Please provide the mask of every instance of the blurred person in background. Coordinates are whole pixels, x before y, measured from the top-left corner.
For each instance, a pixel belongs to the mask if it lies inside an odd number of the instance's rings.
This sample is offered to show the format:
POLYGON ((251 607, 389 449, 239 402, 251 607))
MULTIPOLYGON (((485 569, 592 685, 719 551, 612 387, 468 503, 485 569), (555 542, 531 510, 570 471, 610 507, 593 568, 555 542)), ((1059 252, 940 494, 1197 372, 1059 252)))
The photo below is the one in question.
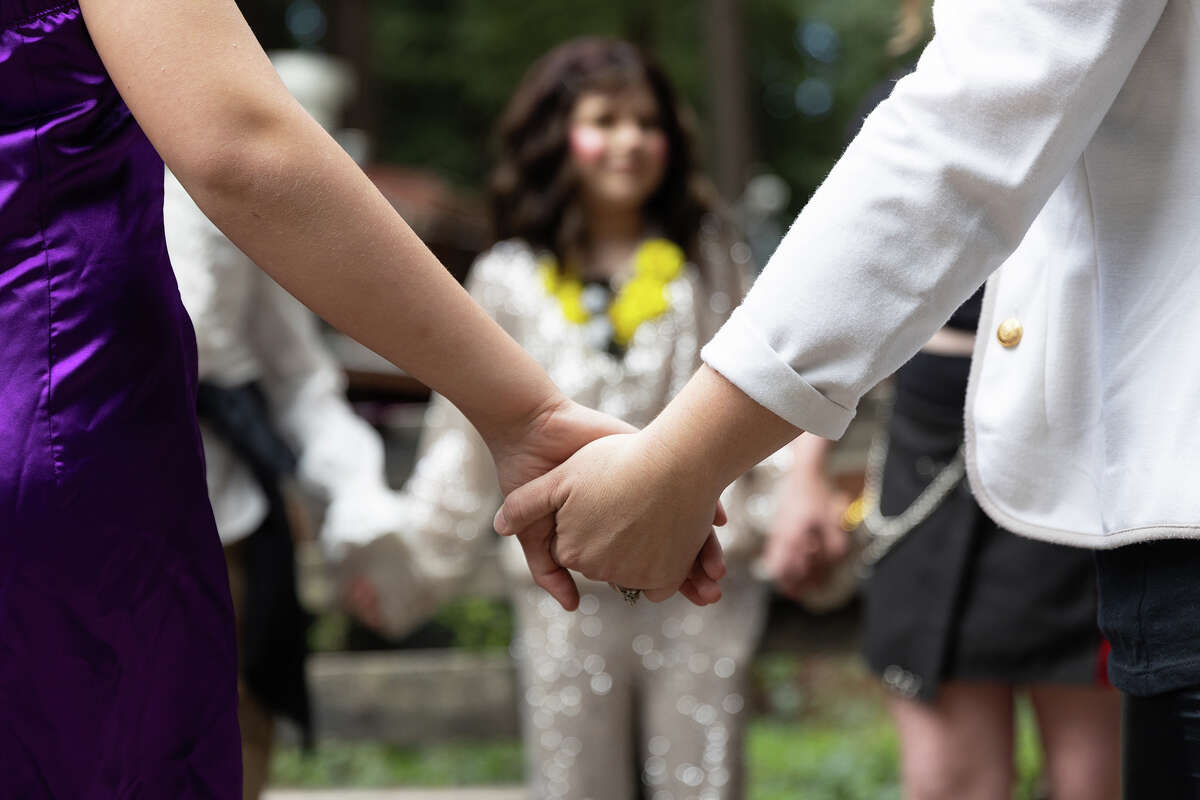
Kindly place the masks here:
MULTIPOLYGON (((204 215, 171 172, 166 175, 164 214, 166 239, 182 300, 196 331, 199 376, 198 411, 205 455, 208 489, 225 554, 237 623, 239 654, 239 719, 243 757, 243 798, 258 799, 268 778, 276 714, 296 721, 311 744, 311 719, 304 667, 309 616, 297 600, 293 540, 304 532, 306 510, 298 489, 327 504, 322 535, 340 539, 339 526, 352 525, 360 536, 393 530, 395 504, 384 478, 384 446, 378 434, 351 409, 346 399, 344 372, 323 344, 315 316, 260 269, 204 215)), ((278 52, 271 59, 286 87, 324 128, 332 132, 353 88, 348 70, 338 62, 313 52, 278 52)))
MULTIPOLYGON (((1105 645, 1096 623, 1096 587, 1093 556, 1086 550, 1025 538, 998 527, 977 504, 966 481, 962 450, 967 381, 982 302, 982 288, 957 310, 942 329, 894 376, 894 406, 886 431, 886 448, 875 451, 864 499, 868 530, 891 537, 888 545, 867 545, 871 571, 864 587, 864 651, 867 662, 891 692, 889 707, 898 730, 905 798, 1002 800, 1013 796, 1015 695, 1027 690, 1037 721, 1050 796, 1058 800, 1100 800, 1119 796, 1120 696, 1105 681, 1105 645)), ((801 600, 827 576, 829 565, 850 550, 839 504, 827 478, 826 459, 834 443, 814 435, 793 442, 794 465, 782 493, 765 560, 784 593, 801 600)), ((928 0, 903 0, 899 29, 892 46, 900 56, 925 40, 928 0)), ((893 79, 871 93, 850 139, 857 134, 862 119, 891 92, 893 79)), ((846 520, 851 525, 864 514, 858 510, 846 520)))
MULTIPOLYGON (((750 250, 725 234, 696 161, 690 118, 661 68, 630 43, 586 37, 560 45, 534 64, 510 101, 499 126, 499 162, 491 185, 497 243, 477 260, 467 282, 472 296, 540 363, 571 398, 639 426, 651 420, 699 366, 699 350, 741 296, 750 250)), ((524 744, 533 796, 541 798, 742 798, 746 673, 765 618, 766 588, 750 574, 777 469, 764 465, 732 486, 723 500, 731 522, 719 533, 729 566, 720 603, 699 609, 677 599, 632 607, 605 583, 583 582, 579 613, 569 613, 531 583, 516 539, 500 543, 517 618, 516 654, 522 686, 524 744)), ((428 408, 416 466, 403 492, 405 520, 398 534, 370 540, 366 535, 331 543, 346 559, 348 604, 367 622, 396 634, 410 628, 467 585, 492 539, 488 526, 502 499, 486 448, 464 417, 439 395, 428 408)))

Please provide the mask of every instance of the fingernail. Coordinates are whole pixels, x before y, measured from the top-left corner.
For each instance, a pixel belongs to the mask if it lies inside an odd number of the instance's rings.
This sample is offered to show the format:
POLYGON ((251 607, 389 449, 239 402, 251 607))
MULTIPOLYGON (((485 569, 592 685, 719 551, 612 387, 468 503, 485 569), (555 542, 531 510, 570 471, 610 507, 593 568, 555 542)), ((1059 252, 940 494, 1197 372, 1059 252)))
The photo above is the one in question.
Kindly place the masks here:
POLYGON ((503 511, 503 506, 497 512, 494 518, 493 526, 497 533, 501 535, 506 535, 508 523, 503 511))

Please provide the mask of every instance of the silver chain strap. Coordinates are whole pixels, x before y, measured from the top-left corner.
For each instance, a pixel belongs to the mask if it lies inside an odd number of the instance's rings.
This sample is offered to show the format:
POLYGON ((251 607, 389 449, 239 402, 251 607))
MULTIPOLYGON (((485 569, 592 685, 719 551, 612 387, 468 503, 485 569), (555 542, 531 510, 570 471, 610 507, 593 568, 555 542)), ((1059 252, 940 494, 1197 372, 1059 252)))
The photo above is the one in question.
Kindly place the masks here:
POLYGON ((952 460, 946 464, 913 502, 899 515, 885 517, 880 510, 879 501, 884 467, 888 453, 889 438, 885 433, 874 438, 869 451, 862 499, 865 515, 858 531, 865 531, 867 538, 860 553, 858 564, 861 577, 869 575, 874 566, 909 532, 928 518, 965 476, 965 461, 963 447, 959 448, 952 460))

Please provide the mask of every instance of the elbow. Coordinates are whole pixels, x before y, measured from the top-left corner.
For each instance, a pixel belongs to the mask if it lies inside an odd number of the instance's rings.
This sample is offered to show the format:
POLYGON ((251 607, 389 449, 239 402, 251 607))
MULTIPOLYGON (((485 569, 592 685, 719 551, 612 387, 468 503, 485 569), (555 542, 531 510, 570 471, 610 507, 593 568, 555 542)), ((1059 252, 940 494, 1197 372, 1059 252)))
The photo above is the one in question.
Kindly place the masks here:
POLYGON ((290 165, 294 159, 292 143, 296 136, 297 121, 304 118, 286 107, 274 107, 261 104, 235 102, 221 112, 218 119, 210 121, 193 141, 184 143, 167 163, 184 186, 211 218, 225 208, 251 202, 263 191, 268 191, 277 178, 291 171, 290 165))

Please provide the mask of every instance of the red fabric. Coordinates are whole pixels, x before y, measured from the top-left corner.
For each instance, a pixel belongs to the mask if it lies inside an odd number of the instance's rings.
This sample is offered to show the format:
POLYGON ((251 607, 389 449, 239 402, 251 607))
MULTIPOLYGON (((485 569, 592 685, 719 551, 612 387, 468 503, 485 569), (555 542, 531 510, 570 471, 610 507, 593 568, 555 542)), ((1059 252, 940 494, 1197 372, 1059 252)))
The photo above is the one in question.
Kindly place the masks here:
POLYGON ((1107 639, 1102 638, 1097 651, 1096 680, 1099 685, 1106 686, 1111 686, 1108 676, 1107 666, 1109 655, 1111 651, 1111 645, 1107 639))

